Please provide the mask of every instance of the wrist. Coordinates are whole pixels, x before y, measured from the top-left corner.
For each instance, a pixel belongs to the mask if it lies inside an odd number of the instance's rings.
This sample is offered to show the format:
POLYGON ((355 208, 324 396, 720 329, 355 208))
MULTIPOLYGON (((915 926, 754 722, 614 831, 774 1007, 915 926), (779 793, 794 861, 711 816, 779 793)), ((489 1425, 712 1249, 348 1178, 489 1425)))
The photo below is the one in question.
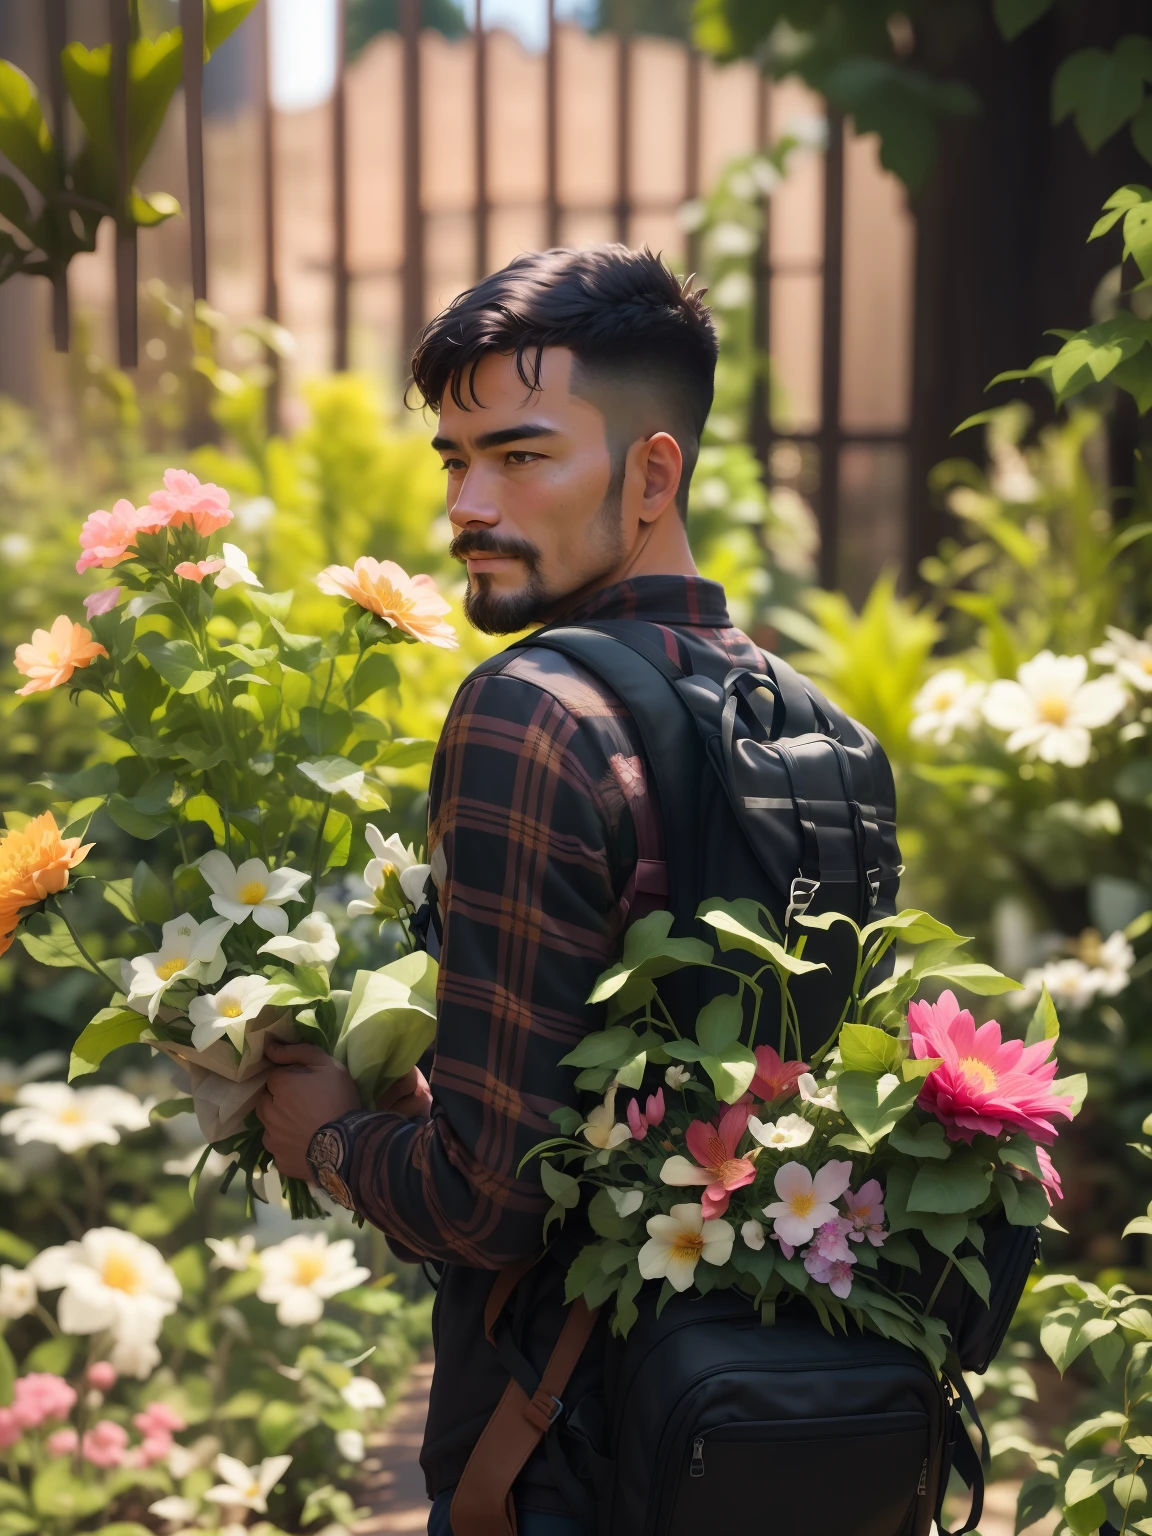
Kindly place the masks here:
POLYGON ((314 1183, 339 1204, 350 1210, 355 1208, 348 1177, 351 1147, 339 1121, 329 1121, 315 1131, 309 1141, 305 1156, 314 1183))

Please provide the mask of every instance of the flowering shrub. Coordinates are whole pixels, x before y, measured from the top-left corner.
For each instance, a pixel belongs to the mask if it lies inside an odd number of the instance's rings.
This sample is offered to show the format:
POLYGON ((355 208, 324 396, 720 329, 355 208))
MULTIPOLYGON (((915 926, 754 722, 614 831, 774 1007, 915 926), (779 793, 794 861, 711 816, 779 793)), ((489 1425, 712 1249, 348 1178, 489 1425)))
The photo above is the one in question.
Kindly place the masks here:
POLYGON ((576 1085, 605 1096, 585 1117, 567 1108, 553 1115, 562 1135, 537 1147, 545 1189, 553 1199, 544 1231, 583 1201, 596 1238, 581 1249, 568 1272, 567 1291, 596 1308, 614 1297, 613 1327, 626 1334, 637 1316, 636 1297, 644 1280, 662 1280, 661 1303, 674 1292, 740 1288, 771 1315, 777 1298, 803 1294, 827 1325, 855 1322, 920 1348, 938 1368, 945 1358, 946 1328, 930 1311, 944 1275, 919 1299, 912 1278, 935 1250, 987 1301, 981 1219, 1001 1212, 1010 1224, 1042 1223, 1060 1186, 1046 1151, 1084 1098, 1084 1079, 1056 1079, 1057 1013, 1044 992, 1023 1040, 1007 1038, 995 1020, 978 1027, 948 986, 992 996, 1018 986, 995 970, 958 956, 966 940, 923 912, 909 910, 860 928, 842 915, 794 919, 802 932, 786 943, 765 909, 752 902, 708 901, 697 915, 714 929, 727 964, 702 940, 670 938, 671 914, 656 912, 628 930, 622 961, 601 977, 589 1000, 608 1004, 608 1024, 582 1041, 565 1060, 581 1070, 576 1085), (786 1056, 802 1039, 803 1008, 792 989, 823 965, 803 958, 808 934, 846 923, 856 935, 857 967, 839 1022, 808 1062, 786 1056), (690 1031, 679 1027, 657 994, 656 977, 695 965, 735 980, 737 989, 706 1002, 690 1031), (917 951, 906 969, 877 982, 874 969, 899 939, 917 951), (757 1042, 764 1000, 780 996, 778 1045, 757 1042), (910 1000, 924 984, 946 985, 936 1004, 910 1000), (627 1088, 636 1091, 620 1115, 619 1096, 627 1088))

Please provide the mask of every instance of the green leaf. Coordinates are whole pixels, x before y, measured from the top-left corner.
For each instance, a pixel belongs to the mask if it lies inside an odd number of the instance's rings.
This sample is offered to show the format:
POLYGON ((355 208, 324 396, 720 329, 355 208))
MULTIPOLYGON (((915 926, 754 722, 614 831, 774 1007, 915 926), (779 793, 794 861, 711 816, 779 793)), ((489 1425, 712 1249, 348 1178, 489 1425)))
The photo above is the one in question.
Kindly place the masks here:
POLYGON ((847 1024, 841 1031, 838 1043, 844 1068, 878 1075, 896 1071, 906 1052, 900 1041, 882 1029, 862 1024, 847 1024))
POLYGON ((309 1419, 297 1404, 274 1399, 265 1403, 256 1422, 256 1430, 262 1451, 267 1455, 277 1455, 283 1453, 296 1439, 310 1427, 309 1419))
POLYGON ((1065 1485, 1065 1498, 1068 1505, 1076 1505, 1107 1488, 1114 1480, 1119 1470, 1118 1464, 1114 1458, 1097 1458, 1074 1468, 1065 1485))
POLYGON ((1051 7, 1053 0, 994 0, 994 14, 997 25, 1005 38, 1011 40, 1025 31, 1044 15, 1051 7))
POLYGON ((991 996, 1021 989, 1021 983, 1004 975, 989 965, 978 963, 964 963, 936 970, 932 974, 949 985, 954 985, 980 996, 991 996))
POLYGON ((750 1049, 738 1043, 733 1043, 716 1054, 706 1054, 700 1058, 701 1065, 711 1078, 717 1097, 725 1103, 733 1104, 747 1092, 756 1073, 756 1058, 750 1049))
POLYGON ((0 59, 0 150, 40 193, 48 196, 56 189, 57 169, 52 137, 44 120, 35 86, 29 77, 8 60, 0 59))
POLYGON ((143 921, 161 925, 173 917, 174 909, 171 893, 168 887, 144 861, 139 861, 132 877, 132 885, 135 908, 143 921))
POLYGON ((941 1215, 949 1215, 972 1211, 985 1201, 990 1186, 991 1170, 972 1158, 955 1157, 944 1163, 928 1161, 916 1171, 906 1205, 910 1211, 921 1211, 941 1215))
POLYGON ((1026 1045, 1032 1045, 1047 1040, 1054 1041, 1059 1038, 1060 1027, 1057 1012, 1046 985, 1042 985, 1041 995, 1029 1023, 1025 1038, 1026 1045))
POLYGON ((1000 1161, 1006 1165, 1022 1169, 1031 1174, 1037 1181, 1042 1183, 1043 1175, 1038 1158, 1036 1144, 1026 1137, 1021 1135, 1000 1146, 997 1154, 1000 1161))
POLYGON ((626 1217, 621 1217, 617 1214, 615 1206, 607 1189, 599 1189, 592 1198, 588 1207, 588 1219, 593 1231, 602 1237, 617 1241, 626 1240, 635 1233, 639 1220, 639 1213, 626 1217))
POLYGON ((215 675, 211 670, 206 670, 196 649, 189 641, 178 639, 167 640, 152 631, 141 636, 136 640, 136 648, 164 681, 179 694, 195 694, 211 685, 215 675))
POLYGON ((1105 1522, 1107 1514, 1107 1506, 1104 1499, 1098 1494, 1075 1506, 1066 1505, 1063 1511, 1064 1520, 1074 1536, 1094 1536, 1105 1522))
POLYGON ((19 934, 20 941, 32 958, 43 964, 58 968, 89 968, 62 918, 57 914, 41 914, 27 918, 19 934))
POLYGON ((322 841, 322 859, 321 874, 326 873, 333 868, 340 868, 347 864, 351 849, 352 833, 353 828, 351 819, 343 813, 329 809, 325 823, 322 841))
POLYGON ((632 1058, 639 1048, 639 1037, 627 1026, 616 1026, 605 1030, 590 1033, 560 1060, 560 1064, 580 1067, 601 1066, 612 1066, 632 1058))
POLYGON ((258 0, 208 0, 205 13, 205 41, 206 55, 210 56, 231 34, 254 9, 258 0))
POLYGON ((37 1252, 36 1246, 16 1234, 5 1229, 0 1229, 0 1257, 22 1266, 30 1262, 37 1252))
POLYGON ((9 1406, 13 1399, 13 1389, 17 1374, 17 1366, 11 1350, 4 1338, 0 1334, 0 1406, 9 1406))
POLYGON ((953 1263, 983 1302, 988 1305, 990 1295, 990 1280, 984 1264, 974 1255, 953 1254, 953 1263))
POLYGON ((1055 124, 1072 115, 1082 140, 1093 153, 1140 111, 1144 101, 1144 82, 1152 78, 1152 39, 1131 34, 1121 39, 1111 54, 1099 47, 1083 49, 1069 56, 1058 68, 1052 84, 1052 115, 1055 124))
POLYGON ((118 1008, 106 1008, 97 1013, 88 1023, 73 1045, 69 1068, 69 1081, 95 1071, 111 1052, 125 1045, 137 1043, 149 1023, 147 1016, 134 1010, 118 1008))
POLYGON ((1087 1094, 1088 1082, 1085 1074, 1080 1073, 1054 1079, 1051 1085, 1052 1092, 1061 1097, 1068 1097, 1072 1098, 1071 1113, 1073 1117, 1079 1113, 1087 1094))
MULTIPOLYGON (((1152 95, 1145 100, 1144 105, 1131 121, 1130 130, 1133 142, 1137 150, 1146 161, 1152 163, 1152 95)), ((1142 263, 1141 266, 1145 277, 1152 275, 1145 271, 1142 263)))
POLYGON ((436 962, 423 951, 417 951, 374 971, 357 971, 349 998, 344 1024, 334 1054, 347 1066, 367 1107, 373 1106, 379 1094, 416 1064, 436 1035, 436 962))
POLYGON ((1047 1473, 1034 1473, 1026 1478, 1021 1485, 1018 1495, 1014 1529, 1015 1536, 1047 1515, 1053 1506, 1056 1490, 1055 1480, 1047 1473))
POLYGON ((841 1109, 865 1142, 872 1148, 887 1135, 911 1107, 920 1091, 920 1082, 897 1083, 880 1097, 881 1078, 859 1071, 846 1071, 837 1078, 836 1085, 841 1109))
POLYGON ((377 765, 399 769, 430 763, 435 755, 436 743, 432 740, 417 738, 398 737, 382 745, 375 759, 377 765))
POLYGON ((223 847, 227 839, 222 811, 215 799, 206 793, 198 793, 185 801, 182 807, 182 813, 185 820, 203 822, 210 828, 217 847, 223 847))
POLYGON ((669 911, 656 911, 632 924, 626 933, 622 960, 599 977, 587 1001, 591 1003, 603 1002, 623 993, 636 980, 650 980, 688 965, 709 963, 713 957, 713 950, 703 941, 691 938, 673 939, 669 937, 673 919, 669 911))
POLYGON ((143 812, 131 801, 118 794, 110 798, 107 805, 107 813, 116 825, 133 837, 142 840, 151 840, 173 825, 173 814, 152 814, 143 812))
POLYGON ((400 681, 399 673, 393 658, 384 650, 374 649, 363 656, 349 681, 348 692, 349 701, 355 707, 382 689, 399 687, 400 681))
POLYGON ((329 756, 337 754, 347 738, 352 725, 351 717, 347 710, 306 706, 300 710, 300 730, 312 752, 321 756, 329 756))
POLYGON ((542 1160, 540 1164, 541 1183, 546 1193, 558 1204, 567 1209, 574 1209, 580 1202, 580 1185, 577 1179, 559 1169, 547 1160, 542 1160))
POLYGON ((92 1483, 74 1478, 71 1471, 71 1457, 62 1457, 50 1462, 39 1471, 33 1480, 31 1492, 33 1504, 38 1514, 53 1521, 87 1521, 110 1502, 111 1491, 104 1482, 92 1483))
POLYGON ((947 1140, 943 1125, 936 1121, 931 1121, 914 1128, 903 1122, 897 1124, 890 1134, 889 1141, 893 1149, 917 1158, 927 1158, 943 1161, 950 1158, 952 1147, 947 1140))
POLYGON ((825 964, 806 961, 788 953, 781 944, 761 932, 755 931, 733 915, 728 904, 720 902, 705 902, 699 910, 698 917, 718 931, 721 951, 736 949, 753 954, 769 962, 776 969, 790 975, 801 975, 828 968, 825 964))
POLYGON ((700 1010, 696 1022, 696 1036, 704 1051, 710 1055, 722 1055, 727 1047, 738 1042, 743 1022, 743 1013, 739 994, 726 994, 715 997, 700 1010))
POLYGON ((876 934, 895 932, 904 943, 920 945, 931 941, 948 940, 960 945, 969 941, 926 912, 913 908, 908 908, 898 913, 872 922, 863 929, 862 936, 865 941, 876 934))

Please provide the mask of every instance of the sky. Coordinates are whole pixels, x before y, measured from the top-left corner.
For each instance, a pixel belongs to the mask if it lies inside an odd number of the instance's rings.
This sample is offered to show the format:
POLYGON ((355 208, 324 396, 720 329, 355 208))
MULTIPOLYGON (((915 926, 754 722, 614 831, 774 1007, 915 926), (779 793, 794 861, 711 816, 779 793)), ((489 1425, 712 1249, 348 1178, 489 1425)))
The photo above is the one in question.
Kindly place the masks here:
MULTIPOLYGON (((300 110, 322 102, 331 91, 336 63, 335 35, 336 0, 270 0, 272 28, 271 72, 273 101, 280 110, 300 110)), ((484 0, 484 18, 486 26, 504 26, 517 33, 529 48, 543 48, 547 29, 547 0, 484 0)), ((558 0, 557 15, 574 15, 582 10, 581 0, 558 0)), ((471 22, 475 14, 475 0, 464 0, 465 13, 471 22)))

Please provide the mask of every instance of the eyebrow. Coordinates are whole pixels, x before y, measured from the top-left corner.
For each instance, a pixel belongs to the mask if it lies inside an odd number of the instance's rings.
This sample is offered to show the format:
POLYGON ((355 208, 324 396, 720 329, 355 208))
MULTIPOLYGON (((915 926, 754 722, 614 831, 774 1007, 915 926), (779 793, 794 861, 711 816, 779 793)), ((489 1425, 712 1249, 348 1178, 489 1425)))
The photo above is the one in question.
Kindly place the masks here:
MULTIPOLYGON (((539 423, 526 423, 518 426, 495 430, 481 435, 475 441, 476 449, 482 451, 503 446, 516 441, 554 437, 559 435, 556 430, 539 423)), ((431 446, 438 451, 456 450, 460 446, 456 441, 437 434, 432 440, 431 446)))

